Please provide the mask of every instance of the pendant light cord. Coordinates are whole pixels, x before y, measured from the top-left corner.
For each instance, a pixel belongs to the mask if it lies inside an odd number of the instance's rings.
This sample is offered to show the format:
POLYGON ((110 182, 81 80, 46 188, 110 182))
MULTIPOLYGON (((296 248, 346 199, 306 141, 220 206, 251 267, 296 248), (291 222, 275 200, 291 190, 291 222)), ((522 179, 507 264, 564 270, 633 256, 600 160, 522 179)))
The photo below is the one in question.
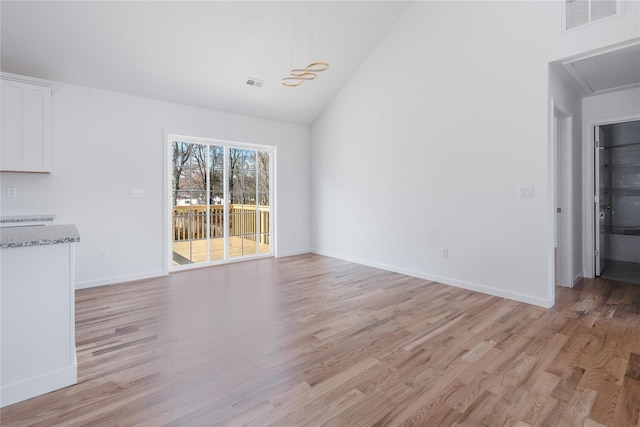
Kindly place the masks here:
POLYGON ((291 70, 290 75, 281 79, 281 83, 285 86, 290 87, 295 87, 300 85, 306 80, 312 80, 316 78, 318 72, 322 72, 329 68, 328 63, 319 61, 311 62, 315 56, 315 44, 313 24, 310 1, 306 1, 306 20, 307 28, 308 56, 309 64, 303 68, 299 67, 301 46, 303 12, 302 6, 300 1, 296 1, 291 52, 291 70))

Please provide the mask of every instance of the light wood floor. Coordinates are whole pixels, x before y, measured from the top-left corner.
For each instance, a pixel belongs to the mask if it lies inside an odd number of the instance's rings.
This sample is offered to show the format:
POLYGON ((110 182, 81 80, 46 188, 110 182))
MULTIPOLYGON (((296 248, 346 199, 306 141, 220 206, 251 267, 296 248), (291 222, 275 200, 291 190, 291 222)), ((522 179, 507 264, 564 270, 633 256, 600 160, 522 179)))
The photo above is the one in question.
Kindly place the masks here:
POLYGON ((549 310, 316 255, 305 255, 279 259, 270 258, 178 273, 162 278, 77 291, 77 333, 79 384, 1 410, 1 426, 159 426, 266 425, 281 426, 380 426, 384 425, 545 426, 640 426, 640 286, 613 282, 586 280, 573 289, 558 288, 556 306, 549 310))

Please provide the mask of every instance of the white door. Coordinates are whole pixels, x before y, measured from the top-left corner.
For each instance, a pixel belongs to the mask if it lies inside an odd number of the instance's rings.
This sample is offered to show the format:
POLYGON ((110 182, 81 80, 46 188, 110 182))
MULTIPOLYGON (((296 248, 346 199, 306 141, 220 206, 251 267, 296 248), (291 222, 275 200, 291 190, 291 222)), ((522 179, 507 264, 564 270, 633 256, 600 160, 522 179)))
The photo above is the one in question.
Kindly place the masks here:
POLYGON ((595 163, 595 188, 597 192, 594 198, 595 202, 595 270, 596 276, 600 276, 604 270, 605 264, 605 258, 607 250, 606 243, 606 225, 608 213, 606 207, 606 194, 607 178, 606 155, 604 147, 604 133, 600 126, 595 126, 594 131, 594 143, 595 151, 594 155, 595 163))

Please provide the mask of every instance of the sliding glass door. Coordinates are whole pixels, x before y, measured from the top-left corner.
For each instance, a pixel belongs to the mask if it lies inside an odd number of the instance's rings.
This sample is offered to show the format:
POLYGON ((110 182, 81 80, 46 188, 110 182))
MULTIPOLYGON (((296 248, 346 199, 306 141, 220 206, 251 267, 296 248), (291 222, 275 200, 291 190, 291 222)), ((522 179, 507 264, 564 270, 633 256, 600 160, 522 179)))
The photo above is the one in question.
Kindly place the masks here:
POLYGON ((187 265, 222 262, 230 260, 272 255, 271 221, 272 157, 272 148, 227 144, 216 141, 182 137, 169 137, 171 158, 170 163, 171 182, 170 269, 175 270, 187 265))
POLYGON ((227 207, 229 221, 230 237, 229 241, 230 257, 240 257, 249 255, 266 254, 270 253, 269 200, 269 178, 270 156, 268 151, 260 151, 243 148, 229 148, 229 198, 230 202, 227 207))

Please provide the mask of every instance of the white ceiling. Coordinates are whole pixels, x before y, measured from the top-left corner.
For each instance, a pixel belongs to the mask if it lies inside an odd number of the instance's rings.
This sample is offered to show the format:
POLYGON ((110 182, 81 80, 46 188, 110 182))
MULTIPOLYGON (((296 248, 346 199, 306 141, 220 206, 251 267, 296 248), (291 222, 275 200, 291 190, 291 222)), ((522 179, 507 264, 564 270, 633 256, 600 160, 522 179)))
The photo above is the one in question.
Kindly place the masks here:
POLYGON ((409 1, 315 1, 311 8, 316 57, 310 59, 307 48, 306 14, 302 14, 300 64, 292 64, 296 2, 246 1, 141 1, 137 2, 49 1, 37 2, 4 0, 0 3, 1 23, 1 70, 6 72, 104 89, 179 103, 299 124, 311 124, 406 9, 409 1), (294 66, 298 67, 317 60, 329 62, 330 69, 296 88, 283 87, 279 82, 294 66), (265 80, 262 88, 245 85, 247 77, 265 80))

